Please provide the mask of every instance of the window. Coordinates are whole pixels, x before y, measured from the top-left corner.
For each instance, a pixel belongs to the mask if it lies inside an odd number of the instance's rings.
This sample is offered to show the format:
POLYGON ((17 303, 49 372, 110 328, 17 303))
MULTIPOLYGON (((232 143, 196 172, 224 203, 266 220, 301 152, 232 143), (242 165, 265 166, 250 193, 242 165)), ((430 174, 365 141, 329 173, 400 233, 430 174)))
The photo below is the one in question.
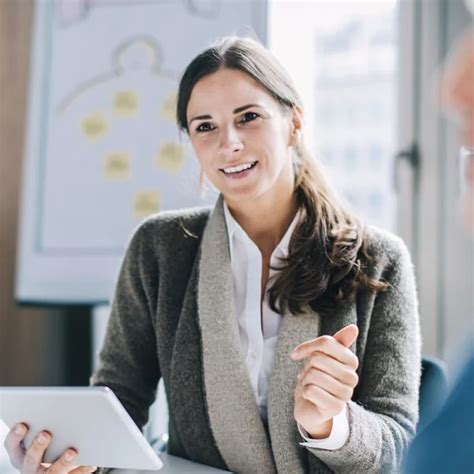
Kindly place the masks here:
POLYGON ((396 134, 395 123, 397 83, 397 45, 398 0, 343 2, 312 1, 295 3, 275 0, 270 2, 269 15, 269 46, 291 74, 298 90, 302 96, 306 113, 306 138, 314 156, 320 156, 335 187, 359 217, 368 222, 393 230, 395 226, 395 193, 393 187, 393 164, 396 134), (293 34, 294 24, 298 24, 298 35, 293 34), (290 24, 287 20, 289 16, 294 19, 290 24))
POLYGON ((378 143, 374 143, 369 146, 367 155, 368 159, 368 166, 372 169, 379 169, 386 160, 383 155, 382 146, 378 143))
POLYGON ((351 171, 357 168, 358 164, 357 162, 358 158, 357 151, 355 147, 350 144, 345 147, 344 157, 345 167, 347 171, 351 171))

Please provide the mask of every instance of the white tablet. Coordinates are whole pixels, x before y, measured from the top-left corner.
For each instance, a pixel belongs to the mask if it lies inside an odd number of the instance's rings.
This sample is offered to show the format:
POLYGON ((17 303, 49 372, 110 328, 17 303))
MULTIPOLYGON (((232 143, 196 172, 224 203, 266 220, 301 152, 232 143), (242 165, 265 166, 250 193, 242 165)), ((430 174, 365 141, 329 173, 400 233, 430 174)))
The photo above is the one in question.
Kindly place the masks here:
POLYGON ((43 429, 53 434, 52 440, 45 453, 44 462, 52 463, 68 448, 73 446, 79 453, 73 464, 141 470, 158 470, 163 466, 161 461, 112 391, 106 387, 0 387, 0 417, 10 428, 18 422, 24 422, 30 429, 24 440, 25 448, 29 447, 35 435, 43 429))

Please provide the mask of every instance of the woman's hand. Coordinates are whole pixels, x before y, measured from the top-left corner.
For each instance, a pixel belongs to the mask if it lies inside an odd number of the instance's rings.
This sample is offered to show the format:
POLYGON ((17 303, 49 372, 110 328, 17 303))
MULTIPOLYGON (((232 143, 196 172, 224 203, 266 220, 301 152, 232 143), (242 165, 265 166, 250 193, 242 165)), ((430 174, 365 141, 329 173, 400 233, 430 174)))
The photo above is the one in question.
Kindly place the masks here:
POLYGON ((52 435, 45 431, 39 432, 29 449, 25 450, 22 445, 22 441, 28 432, 28 428, 23 424, 19 423, 10 430, 5 440, 4 445, 9 456, 11 464, 23 474, 63 474, 67 473, 76 474, 84 474, 94 472, 97 468, 93 466, 81 466, 73 465, 74 460, 78 453, 72 448, 66 450, 54 463, 50 464, 42 463, 43 456, 52 439, 52 435))
POLYGON ((299 374, 294 394, 294 418, 308 433, 312 439, 327 438, 331 433, 333 417, 340 413, 346 404, 351 399, 354 389, 358 382, 358 376, 356 372, 358 365, 358 357, 347 348, 356 340, 358 333, 358 326, 351 324, 338 331, 334 336, 323 336, 305 342, 296 347, 291 356, 295 360, 308 359, 306 364, 299 374))

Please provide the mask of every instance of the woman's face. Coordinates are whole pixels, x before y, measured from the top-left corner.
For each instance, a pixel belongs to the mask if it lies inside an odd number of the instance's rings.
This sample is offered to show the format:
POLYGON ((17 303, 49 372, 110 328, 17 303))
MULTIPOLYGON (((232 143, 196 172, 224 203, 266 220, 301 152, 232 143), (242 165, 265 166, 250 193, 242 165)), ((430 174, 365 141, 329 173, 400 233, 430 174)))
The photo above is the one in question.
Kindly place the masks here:
POLYGON ((237 204, 245 200, 254 199, 266 194, 270 197, 282 198, 282 193, 292 193, 294 180, 290 149, 292 142, 292 127, 291 114, 285 113, 280 105, 261 85, 248 75, 238 70, 222 69, 199 80, 194 87, 187 108, 187 117, 190 140, 204 172, 213 185, 223 194, 227 202, 237 204))

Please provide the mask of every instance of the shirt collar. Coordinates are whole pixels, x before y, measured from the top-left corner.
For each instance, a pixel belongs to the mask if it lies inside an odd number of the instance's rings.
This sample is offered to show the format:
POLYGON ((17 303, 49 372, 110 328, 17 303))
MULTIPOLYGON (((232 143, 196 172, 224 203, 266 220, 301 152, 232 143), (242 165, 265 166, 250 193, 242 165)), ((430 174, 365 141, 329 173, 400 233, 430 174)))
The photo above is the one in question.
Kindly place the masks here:
POLYGON ((224 200, 224 212, 227 229, 229 240, 230 243, 231 241, 233 236, 236 231, 240 229, 243 233, 243 230, 236 220, 235 220, 230 211, 226 202, 224 200))
MULTIPOLYGON (((251 240, 246 233, 232 215, 225 201, 224 202, 224 213, 227 229, 231 261, 233 254, 233 238, 234 234, 238 237, 239 235, 249 240, 251 240)), ((299 220, 302 211, 299 208, 298 210, 284 235, 272 254, 281 257, 286 257, 288 254, 288 249, 292 234, 299 220)))

